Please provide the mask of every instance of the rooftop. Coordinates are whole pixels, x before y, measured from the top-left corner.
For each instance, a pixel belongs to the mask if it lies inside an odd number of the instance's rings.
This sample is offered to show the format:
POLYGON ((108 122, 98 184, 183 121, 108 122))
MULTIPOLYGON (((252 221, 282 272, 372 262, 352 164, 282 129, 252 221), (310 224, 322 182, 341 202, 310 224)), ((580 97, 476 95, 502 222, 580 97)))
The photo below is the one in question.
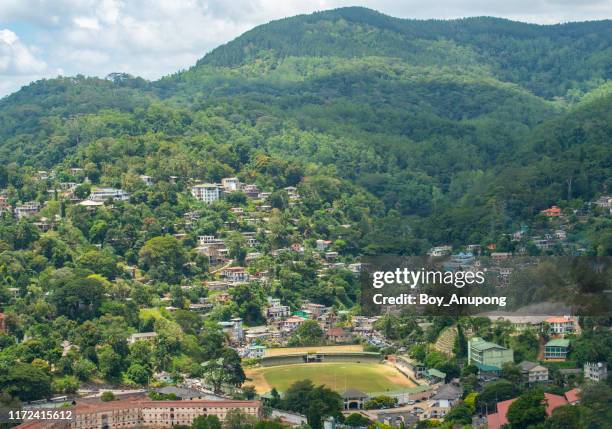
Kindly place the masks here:
POLYGON ((545 347, 569 347, 570 343, 570 340, 564 339, 555 339, 551 340, 545 344, 545 347))

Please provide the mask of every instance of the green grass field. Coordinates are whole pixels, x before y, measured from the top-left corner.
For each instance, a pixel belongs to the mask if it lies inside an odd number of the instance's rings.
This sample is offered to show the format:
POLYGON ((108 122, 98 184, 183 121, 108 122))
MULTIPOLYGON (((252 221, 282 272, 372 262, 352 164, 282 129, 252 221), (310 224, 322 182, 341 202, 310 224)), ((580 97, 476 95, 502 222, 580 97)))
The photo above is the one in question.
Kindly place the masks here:
POLYGON ((338 363, 314 363, 278 366, 249 369, 245 371, 248 378, 252 380, 245 383, 254 385, 258 393, 264 393, 270 391, 274 386, 281 392, 286 390, 294 381, 309 379, 316 385, 322 384, 341 393, 347 388, 357 389, 367 393, 375 392, 393 391, 415 386, 410 380, 390 365, 371 363, 350 363, 340 362, 338 363))

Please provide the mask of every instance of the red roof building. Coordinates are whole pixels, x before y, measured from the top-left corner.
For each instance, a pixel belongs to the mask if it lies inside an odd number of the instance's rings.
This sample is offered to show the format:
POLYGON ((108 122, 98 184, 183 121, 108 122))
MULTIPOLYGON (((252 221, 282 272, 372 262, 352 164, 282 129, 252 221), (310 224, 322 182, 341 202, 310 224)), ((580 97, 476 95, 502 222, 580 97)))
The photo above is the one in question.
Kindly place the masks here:
POLYGON ((554 205, 549 208, 541 211, 542 214, 547 217, 557 217, 561 216, 561 209, 557 206, 554 205))
MULTIPOLYGON (((546 405, 546 415, 551 416, 553 411, 558 407, 570 404, 571 405, 576 404, 578 400, 579 389, 573 389, 565 393, 565 396, 561 396, 548 393, 544 393, 545 398, 544 401, 546 405)), ((514 398, 505 401, 497 402, 497 413, 494 413, 487 416, 487 425, 488 429, 499 429, 504 425, 508 423, 507 416, 508 410, 511 404, 519 398, 514 398)))

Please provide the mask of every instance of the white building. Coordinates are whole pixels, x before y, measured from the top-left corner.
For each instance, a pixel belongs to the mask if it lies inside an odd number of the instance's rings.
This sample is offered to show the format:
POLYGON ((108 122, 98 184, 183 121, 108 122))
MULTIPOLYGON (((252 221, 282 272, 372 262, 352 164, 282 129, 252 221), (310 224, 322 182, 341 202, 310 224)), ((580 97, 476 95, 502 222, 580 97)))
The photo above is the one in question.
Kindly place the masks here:
POLYGON ((109 187, 104 187, 100 188, 92 188, 91 193, 89 199, 93 201, 103 202, 109 199, 124 201, 129 200, 129 194, 123 190, 109 187))
POLYGON ((558 316, 554 317, 549 317, 544 321, 549 324, 550 327, 549 332, 552 334, 566 334, 574 332, 576 328, 576 322, 574 318, 570 316, 558 316))
POLYGON ((16 205, 14 212, 17 219, 21 219, 32 216, 36 215, 39 211, 41 207, 40 203, 35 201, 31 201, 20 205, 16 205))
POLYGON ((127 339, 127 343, 131 345, 138 341, 152 341, 157 337, 157 333, 155 332, 146 332, 144 333, 139 333, 131 334, 127 339))
POLYGON ((216 184, 209 184, 202 184, 196 185, 191 188, 191 194, 197 199, 208 204, 219 200, 221 195, 221 191, 220 186, 216 184))
POLYGON ((140 175, 139 178, 148 186, 152 186, 154 182, 152 177, 147 175, 140 175))
POLYGON ((607 363, 603 362, 589 363, 588 362, 584 364, 584 377, 591 380, 596 381, 601 381, 607 379, 607 363))
POLYGON ((221 273, 224 278, 228 281, 234 283, 238 283, 245 282, 249 280, 249 274, 246 272, 244 267, 228 267, 223 269, 221 273))
POLYGON ((221 182, 222 187, 225 192, 234 192, 240 190, 241 185, 239 179, 236 177, 232 177, 228 178, 223 178, 221 182))
POLYGON ((549 373, 548 368, 533 362, 524 361, 519 364, 522 375, 525 381, 529 384, 533 384, 537 383, 548 382, 549 378, 549 373))

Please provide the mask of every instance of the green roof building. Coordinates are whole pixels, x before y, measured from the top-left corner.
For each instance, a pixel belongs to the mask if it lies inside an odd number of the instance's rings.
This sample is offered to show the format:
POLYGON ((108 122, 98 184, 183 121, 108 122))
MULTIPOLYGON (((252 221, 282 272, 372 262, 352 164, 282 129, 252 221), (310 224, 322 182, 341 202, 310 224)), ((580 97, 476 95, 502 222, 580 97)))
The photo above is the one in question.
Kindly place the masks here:
POLYGON ((473 337, 468 344, 468 364, 484 367, 495 367, 500 369, 504 363, 513 362, 513 351, 497 344, 485 341, 485 340, 479 337, 473 337))
POLYGON ((544 349, 544 359, 552 359, 565 360, 567 357, 568 352, 569 354, 570 341, 566 339, 553 339, 546 343, 544 349))

